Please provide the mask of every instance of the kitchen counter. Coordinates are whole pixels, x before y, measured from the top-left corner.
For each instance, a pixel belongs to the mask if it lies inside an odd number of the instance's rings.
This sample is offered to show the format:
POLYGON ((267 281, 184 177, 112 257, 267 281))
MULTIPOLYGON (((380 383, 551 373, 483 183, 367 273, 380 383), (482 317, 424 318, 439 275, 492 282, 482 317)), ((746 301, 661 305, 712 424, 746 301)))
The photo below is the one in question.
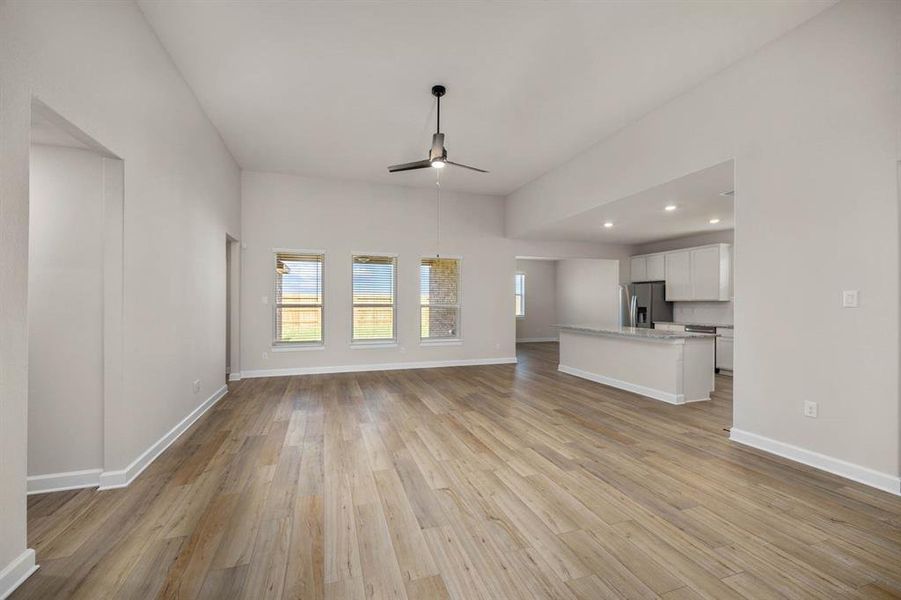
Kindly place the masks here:
POLYGON ((556 327, 562 331, 571 331, 585 334, 603 336, 615 336, 639 338, 654 341, 665 341, 682 340, 692 338, 714 338, 715 334, 658 330, 647 328, 624 327, 610 326, 558 324, 556 327))
POLYGON ((731 324, 711 323, 693 321, 691 322, 680 321, 654 321, 654 323, 678 325, 687 326, 702 326, 723 328, 732 329, 735 327, 731 324))
POLYGON ((708 400, 714 388, 714 347, 717 335, 709 334, 597 325, 563 324, 559 326, 559 370, 568 374, 672 404, 683 404, 696 401, 708 400))

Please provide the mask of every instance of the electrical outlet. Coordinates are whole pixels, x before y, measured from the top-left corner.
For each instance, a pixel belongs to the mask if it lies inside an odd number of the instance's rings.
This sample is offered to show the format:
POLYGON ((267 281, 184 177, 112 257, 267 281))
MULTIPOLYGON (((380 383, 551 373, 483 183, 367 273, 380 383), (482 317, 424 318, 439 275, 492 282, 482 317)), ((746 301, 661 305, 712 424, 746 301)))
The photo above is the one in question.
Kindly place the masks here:
POLYGON ((804 401, 804 409, 803 407, 804 416, 812 418, 818 418, 818 403, 813 401, 804 401))
POLYGON ((264 359, 268 359, 268 354, 267 352, 263 352, 262 354, 262 358, 264 359))
POLYGON ((193 391, 195 394, 200 392, 201 386, 201 381, 198 379, 193 381, 193 391))
POLYGON ((261 301, 264 305, 269 303, 269 299, 268 296, 262 296, 261 301))

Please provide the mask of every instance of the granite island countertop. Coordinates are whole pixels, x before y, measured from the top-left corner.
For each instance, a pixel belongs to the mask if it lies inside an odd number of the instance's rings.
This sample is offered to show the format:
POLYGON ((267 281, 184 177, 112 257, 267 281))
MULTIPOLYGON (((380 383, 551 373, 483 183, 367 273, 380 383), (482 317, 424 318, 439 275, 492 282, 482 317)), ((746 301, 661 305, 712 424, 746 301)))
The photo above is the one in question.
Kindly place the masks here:
POLYGON ((593 335, 625 337, 642 339, 654 341, 665 341, 682 340, 692 338, 716 338, 717 334, 711 334, 675 331, 668 331, 645 328, 622 327, 587 324, 557 324, 554 326, 561 330, 593 335))
POLYGON ((733 329, 735 325, 731 324, 713 323, 698 321, 656 321, 655 319, 654 323, 667 324, 685 326, 703 326, 733 329))

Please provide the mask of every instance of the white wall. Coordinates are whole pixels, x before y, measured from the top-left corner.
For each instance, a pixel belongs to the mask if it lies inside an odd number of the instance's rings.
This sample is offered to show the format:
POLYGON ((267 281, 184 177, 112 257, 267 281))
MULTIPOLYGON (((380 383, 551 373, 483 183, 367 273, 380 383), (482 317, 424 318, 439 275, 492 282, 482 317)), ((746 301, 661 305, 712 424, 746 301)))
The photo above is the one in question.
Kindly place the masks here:
POLYGON ((614 260, 580 259, 566 259, 558 262, 557 269, 557 310, 559 322, 563 324, 586 324, 608 326, 618 325, 619 307, 618 301, 619 263, 614 260))
POLYGON ((733 230, 729 229, 690 235, 638 244, 632 247, 632 251, 634 255, 654 253, 712 244, 721 243, 734 244, 735 235, 733 230))
POLYGON ((104 226, 103 203, 103 158, 96 153, 70 148, 36 145, 31 147, 29 233, 29 322, 28 476, 103 468, 103 252, 104 226))
POLYGON ((227 231, 238 237, 240 184, 237 166, 137 7, 129 2, 54 2, 13 2, 0 5, 0 298, 0 569, 21 557, 25 549, 25 497, 27 409, 27 305, 29 138, 31 103, 35 96, 121 157, 125 165, 125 300, 122 398, 105 409, 104 469, 123 469, 222 385, 224 356, 225 264, 222 247, 227 231), (192 380, 202 380, 201 393, 192 393, 192 380))
MULTIPOLYGON (((734 305, 733 300, 712 302, 674 302, 674 321, 704 324, 734 324, 734 305)), ((633 247, 634 254, 644 254, 667 251, 719 243, 734 244, 734 230, 723 230, 640 244, 633 247)), ((734 245, 730 268, 730 289, 734 289, 734 245)))
POLYGON ((516 341, 557 339, 558 330, 553 326, 558 323, 556 303, 557 289, 557 280, 556 276, 557 262, 553 260, 535 260, 521 259, 516 261, 516 271, 525 273, 525 316, 516 320, 516 341))
POLYGON ((619 264, 619 274, 620 282, 625 283, 630 282, 630 258, 633 253, 631 245, 621 244, 599 243, 535 239, 512 239, 516 256, 521 259, 542 258, 549 259, 583 258, 598 258, 616 260, 619 264))
POLYGON ((443 193, 441 203, 441 255, 462 257, 462 289, 461 346, 421 346, 419 339, 419 261, 422 256, 435 256, 435 193, 429 190, 245 171, 242 175, 243 232, 242 339, 242 374, 273 370, 430 361, 486 359, 511 359, 514 355, 513 275, 516 265, 511 243, 503 237, 503 201, 497 197, 443 193), (272 350, 272 305, 261 302, 264 296, 272 297, 274 270, 273 248, 325 250, 324 295, 324 350, 278 352, 272 350), (397 348, 351 348, 351 255, 356 252, 397 254, 397 348))
POLYGON ((901 46, 901 2, 842 2, 743 60, 508 197, 507 233, 514 236, 732 158, 736 163, 735 343, 734 427, 769 440, 828 457, 830 466, 898 489, 899 466, 899 220, 898 167, 901 130, 901 46), (841 290, 860 289, 862 305, 857 309, 841 309, 841 290), (804 399, 819 401, 819 419, 804 418, 801 411, 804 399))
POLYGON ((435 195, 432 190, 247 171, 242 173, 242 239, 247 246, 243 253, 242 283, 242 375, 251 376, 314 369, 439 361, 509 360, 515 356, 515 326, 513 284, 517 255, 524 251, 536 256, 553 256, 559 253, 627 254, 627 249, 506 239, 503 235, 504 204, 502 198, 444 192, 441 201, 441 255, 462 257, 462 344, 449 346, 421 346, 419 340, 419 259, 435 254, 435 195), (324 279, 325 347, 320 350, 272 351, 272 305, 261 302, 264 296, 271 298, 274 273, 273 248, 325 250, 326 258, 324 279), (397 330, 398 346, 391 348, 351 348, 351 256, 355 252, 398 254, 397 330))

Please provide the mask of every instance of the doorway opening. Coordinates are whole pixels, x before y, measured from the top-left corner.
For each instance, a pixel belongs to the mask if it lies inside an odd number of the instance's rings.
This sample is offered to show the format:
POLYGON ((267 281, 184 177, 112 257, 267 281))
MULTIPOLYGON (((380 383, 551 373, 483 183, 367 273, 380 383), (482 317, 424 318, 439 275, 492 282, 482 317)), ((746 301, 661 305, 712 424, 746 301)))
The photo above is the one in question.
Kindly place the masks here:
POLYGON ((121 404, 122 362, 124 164, 121 159, 36 98, 32 103, 29 191, 28 337, 29 342, 27 484, 29 494, 99 485, 105 462, 106 416, 121 404))
POLYGON ((226 298, 225 357, 225 376, 226 384, 231 381, 239 381, 241 377, 240 354, 240 292, 239 288, 240 274, 240 243, 234 238, 226 234, 225 246, 226 272, 226 279, 225 294, 226 298))
POLYGON ((563 323, 599 324, 614 325, 618 317, 617 305, 620 273, 619 259, 542 257, 522 256, 516 258, 515 307, 517 360, 527 364, 531 355, 540 355, 546 360, 557 353, 558 331, 556 325, 563 323))

